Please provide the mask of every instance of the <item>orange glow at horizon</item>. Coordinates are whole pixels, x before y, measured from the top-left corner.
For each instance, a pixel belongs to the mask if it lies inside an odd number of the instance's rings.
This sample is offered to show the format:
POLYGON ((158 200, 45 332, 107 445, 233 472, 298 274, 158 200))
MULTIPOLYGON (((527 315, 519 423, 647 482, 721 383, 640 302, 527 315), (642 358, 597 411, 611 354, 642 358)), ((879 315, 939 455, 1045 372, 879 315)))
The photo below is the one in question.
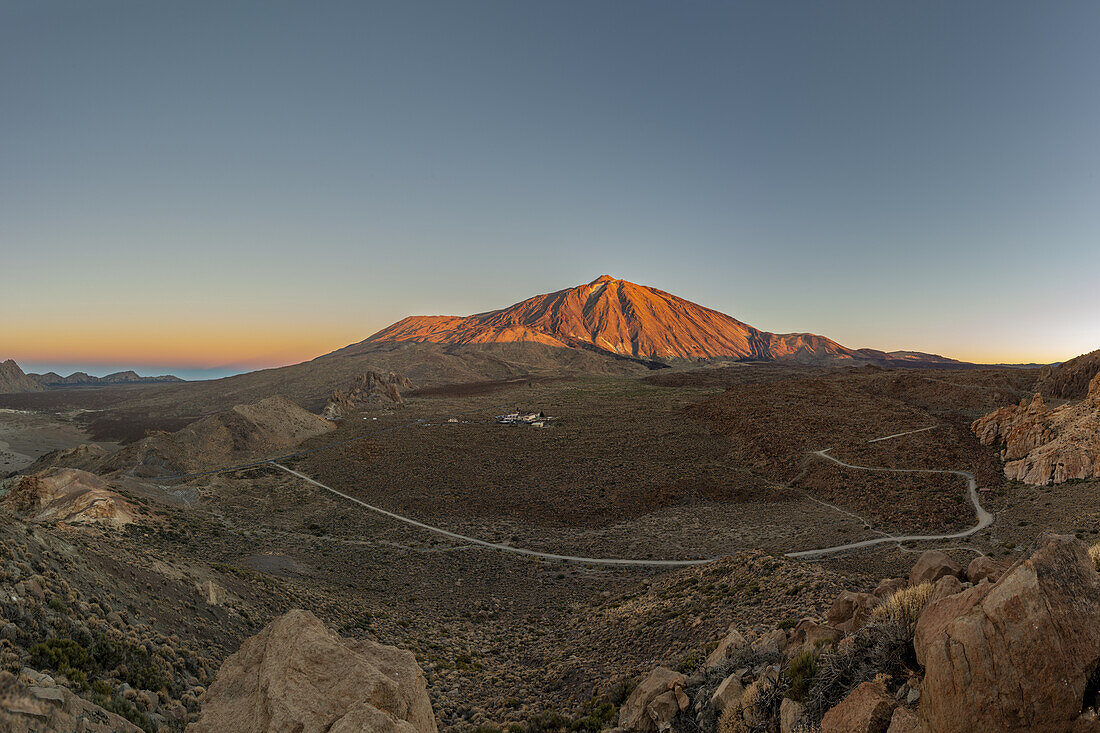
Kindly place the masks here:
POLYGON ((157 366, 200 369, 226 367, 255 369, 273 367, 306 361, 363 339, 375 331, 356 328, 285 328, 267 324, 225 324, 215 327, 202 327, 186 324, 129 323, 122 327, 89 328, 83 325, 64 324, 49 328, 13 324, 0 330, 0 341, 5 349, 0 359, 12 358, 21 363, 100 364, 157 366))

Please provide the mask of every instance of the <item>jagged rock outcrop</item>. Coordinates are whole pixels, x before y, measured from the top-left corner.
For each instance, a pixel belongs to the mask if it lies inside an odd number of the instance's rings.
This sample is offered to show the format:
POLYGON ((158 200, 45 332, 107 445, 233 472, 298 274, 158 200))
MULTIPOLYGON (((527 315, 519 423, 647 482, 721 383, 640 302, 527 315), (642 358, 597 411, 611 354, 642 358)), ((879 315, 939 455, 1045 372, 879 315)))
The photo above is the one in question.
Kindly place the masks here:
POLYGON ((1100 373, 1092 378, 1086 398, 1078 402, 1049 409, 1039 394, 1029 400, 1025 399, 1018 405, 1001 408, 974 422, 971 428, 983 445, 1004 444, 1001 456, 1005 463, 1004 471, 1007 478, 1035 485, 1043 485, 1100 476, 1100 373))
POLYGON ((188 733, 271 733, 289 731, 304 733, 353 733, 359 731, 376 731, 380 733, 434 733, 437 729, 422 673, 411 652, 365 640, 345 639, 328 630, 312 613, 295 609, 271 623, 227 659, 203 697, 200 719, 187 727, 188 733))
POLYGON ((373 370, 357 376, 348 390, 334 390, 329 398, 322 414, 326 419, 333 420, 341 418, 353 412, 371 407, 404 405, 401 389, 413 389, 415 385, 407 378, 391 371, 386 375, 373 370))
POLYGON ((17 393, 41 391, 45 388, 32 378, 24 373, 14 360, 8 359, 0 363, 0 393, 17 393))
POLYGON ((915 643, 918 659, 925 667, 918 714, 928 729, 943 733, 973 731, 976 721, 986 730, 1013 731, 1067 731, 1081 713, 1086 684, 1100 661, 1100 580, 1085 545, 1071 537, 1054 536, 1044 546, 993 584, 983 583, 929 605, 922 614, 915 643))
POLYGON ((138 510, 112 489, 107 481, 96 475, 78 469, 58 468, 31 475, 12 478, 0 483, 0 502, 8 508, 34 522, 100 523, 118 526, 132 523, 138 510))
POLYGON ((1080 399, 1087 394, 1089 382, 1100 372, 1100 349, 1071 359, 1056 366, 1050 366, 1042 368, 1035 390, 1047 396, 1064 399, 1080 399))

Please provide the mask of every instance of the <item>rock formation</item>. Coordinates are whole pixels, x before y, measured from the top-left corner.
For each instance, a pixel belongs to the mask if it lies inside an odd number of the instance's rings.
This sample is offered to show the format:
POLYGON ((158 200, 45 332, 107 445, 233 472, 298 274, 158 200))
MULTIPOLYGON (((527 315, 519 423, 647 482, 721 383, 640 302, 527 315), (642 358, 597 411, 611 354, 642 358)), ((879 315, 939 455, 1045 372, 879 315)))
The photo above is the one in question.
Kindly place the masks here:
POLYGON ((1001 408, 974 422, 971 428, 984 446, 1003 442, 1002 459, 1006 462, 1004 470, 1007 478, 1035 485, 1045 485, 1075 479, 1085 479, 1100 475, 1100 373, 1091 379, 1086 397, 1079 402, 1049 408, 1039 394, 1021 401, 1019 405, 1001 408))
POLYGON ((102 472, 125 470, 137 476, 157 476, 218 467, 255 458, 271 456, 294 447, 304 440, 334 430, 335 426, 327 420, 309 412, 282 397, 274 396, 249 405, 238 405, 231 409, 199 420, 174 433, 159 433, 151 435, 111 455, 102 465, 102 472))
POLYGON ((32 378, 24 373, 15 361, 10 359, 0 363, 0 393, 18 393, 40 391, 45 388, 32 378))
POLYGON ((117 526, 132 523, 138 510, 112 489, 106 480, 80 469, 58 468, 31 475, 12 478, 0 483, 0 503, 30 520, 38 522, 101 523, 117 526))
POLYGON ((603 275, 590 283, 531 298, 504 309, 465 317, 445 316, 413 316, 398 322, 369 337, 364 343, 411 341, 450 344, 477 344, 511 342, 532 342, 561 347, 581 347, 641 359, 695 359, 726 358, 820 364, 863 362, 908 363, 951 362, 933 355, 899 352, 895 355, 879 351, 850 349, 822 336, 807 333, 777 334, 764 332, 717 311, 696 304, 663 291, 603 275))
POLYGON ((325 628, 317 618, 307 611, 294 610, 275 620, 225 661, 203 698, 200 719, 186 728, 191 733, 298 731, 302 733, 352 733, 360 731, 399 733, 433 733, 437 730, 424 679, 412 653, 369 641, 343 638, 325 628))
POLYGON ((922 615, 915 644, 918 658, 925 668, 919 713, 929 730, 947 733, 972 731, 977 720, 988 730, 1066 731, 1081 712, 1087 683, 1100 661, 1100 579, 1084 545, 1070 537, 1053 537, 1029 559, 1021 563, 995 583, 982 583, 956 596, 931 604, 922 615), (921 633, 921 626, 934 626, 921 633))
POLYGON ((1058 365, 1043 367, 1035 390, 1046 396, 1063 399, 1081 399, 1087 394, 1089 382, 1100 372, 1100 348, 1098 350, 1076 357, 1058 365))
POLYGON ((402 389, 413 389, 413 384, 408 378, 390 371, 387 376, 373 370, 356 377, 351 386, 346 390, 334 390, 330 397, 322 414, 327 419, 332 420, 341 418, 353 412, 372 407, 400 405, 404 403, 401 393, 402 389))

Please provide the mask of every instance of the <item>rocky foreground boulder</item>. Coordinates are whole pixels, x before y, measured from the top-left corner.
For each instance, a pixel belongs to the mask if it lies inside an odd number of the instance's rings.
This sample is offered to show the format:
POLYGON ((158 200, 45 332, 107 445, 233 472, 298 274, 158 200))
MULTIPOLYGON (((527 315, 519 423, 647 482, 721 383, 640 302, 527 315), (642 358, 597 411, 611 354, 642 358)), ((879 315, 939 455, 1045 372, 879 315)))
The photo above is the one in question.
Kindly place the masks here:
POLYGON ((988 730, 1008 731, 1065 731, 1081 713, 1088 679, 1100 663, 1100 578, 1084 544, 1070 537, 1053 537, 1029 559, 1018 564, 996 583, 982 583, 962 593, 931 604, 921 616, 915 644, 917 656, 925 667, 919 716, 930 730, 946 733, 972 731, 977 720, 988 730))
POLYGON ((424 677, 412 653, 366 640, 345 639, 327 629, 312 613, 296 609, 275 620, 255 636, 245 641, 238 652, 227 658, 203 698, 200 719, 186 728, 189 733, 269 733, 291 731, 298 733, 350 733, 369 730, 381 733, 435 733, 438 727, 427 695, 424 677))
POLYGON ((1007 478, 1035 485, 1044 485, 1100 476, 1100 373, 1090 380, 1087 396, 1079 402, 1049 408, 1039 394, 1016 405, 1001 408, 972 423, 972 429, 983 445, 1003 444, 1002 458, 1005 462, 1004 472, 1007 478))

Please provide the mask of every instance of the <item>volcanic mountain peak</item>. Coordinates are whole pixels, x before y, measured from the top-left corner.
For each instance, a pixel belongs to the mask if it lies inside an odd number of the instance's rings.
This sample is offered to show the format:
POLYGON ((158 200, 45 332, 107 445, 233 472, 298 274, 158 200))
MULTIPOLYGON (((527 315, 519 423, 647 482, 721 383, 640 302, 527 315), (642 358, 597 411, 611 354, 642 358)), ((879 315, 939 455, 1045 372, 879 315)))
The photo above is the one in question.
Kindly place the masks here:
POLYGON ((588 348, 641 359, 691 359, 730 358, 746 360, 780 360, 813 363, 847 362, 854 359, 873 360, 867 353, 851 350, 827 338, 810 334, 774 334, 762 331, 726 315, 652 287, 640 285, 605 274, 586 284, 530 298, 505 309, 467 316, 410 316, 371 336, 366 342, 410 341, 450 344, 476 344, 514 342, 534 342, 552 346, 588 348))

